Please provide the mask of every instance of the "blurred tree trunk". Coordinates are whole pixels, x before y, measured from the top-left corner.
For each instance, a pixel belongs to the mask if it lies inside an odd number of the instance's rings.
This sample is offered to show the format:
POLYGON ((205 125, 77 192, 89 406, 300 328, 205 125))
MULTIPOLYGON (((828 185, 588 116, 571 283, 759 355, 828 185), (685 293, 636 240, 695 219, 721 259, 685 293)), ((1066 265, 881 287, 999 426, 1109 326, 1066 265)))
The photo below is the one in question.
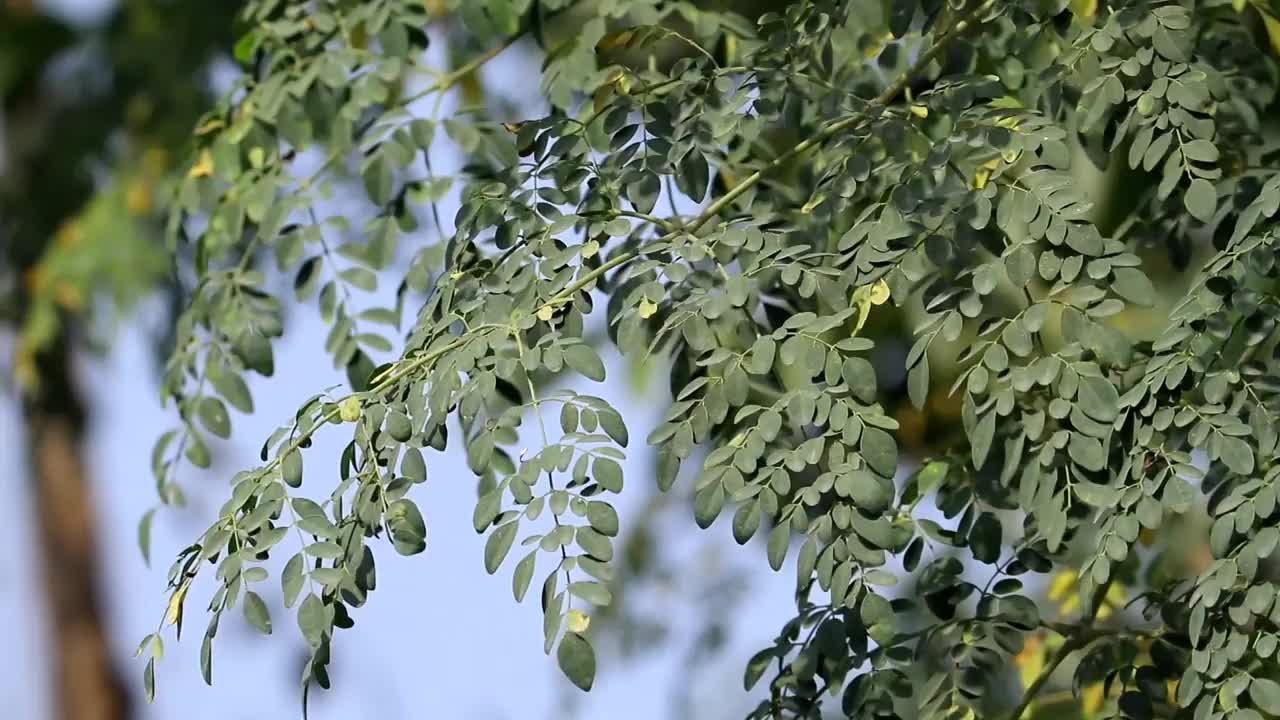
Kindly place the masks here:
POLYGON ((85 415, 71 366, 71 352, 65 337, 38 360, 40 394, 26 398, 24 406, 33 500, 40 541, 50 636, 51 675, 54 698, 53 718, 60 720, 122 720, 131 716, 129 695, 111 657, 109 624, 100 600, 101 569, 96 542, 96 524, 83 454, 85 415))

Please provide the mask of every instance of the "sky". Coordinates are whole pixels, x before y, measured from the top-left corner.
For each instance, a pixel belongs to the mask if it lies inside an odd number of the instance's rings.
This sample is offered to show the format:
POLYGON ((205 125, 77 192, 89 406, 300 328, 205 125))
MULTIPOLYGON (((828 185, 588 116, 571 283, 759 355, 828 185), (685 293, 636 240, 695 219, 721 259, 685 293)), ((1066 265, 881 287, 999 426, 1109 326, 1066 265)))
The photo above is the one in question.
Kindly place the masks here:
MULTIPOLYGON (((560 718, 564 697, 576 698, 579 718, 666 718, 675 692, 695 686, 723 718, 741 717, 752 703, 739 682, 746 658, 765 645, 792 610, 793 566, 771 574, 759 546, 743 560, 750 573, 748 599, 727 619, 734 630, 727 653, 692 673, 681 663, 707 609, 688 599, 726 566, 721 558, 738 556, 725 521, 708 532, 697 531, 690 511, 678 509, 664 520, 663 551, 701 572, 666 592, 651 592, 638 600, 670 621, 675 641, 634 661, 603 654, 596 688, 587 696, 573 689, 542 650, 541 614, 534 593, 520 606, 510 596, 511 561, 493 577, 483 572, 483 539, 470 528, 476 482, 457 451, 429 458, 429 483, 412 491, 430 527, 428 551, 412 558, 399 557, 386 542, 376 545, 378 588, 335 644, 334 690, 312 694, 311 718, 436 718, 490 720, 560 718)), ((215 446, 215 465, 206 473, 187 467, 182 476, 192 501, 185 510, 163 509, 154 521, 152 567, 146 567, 136 544, 137 521, 156 499, 148 464, 152 442, 176 420, 173 412, 162 408, 148 332, 156 322, 155 308, 143 307, 137 317, 117 331, 109 355, 78 358, 77 375, 93 411, 86 450, 99 526, 99 550, 106 581, 104 599, 115 633, 112 644, 119 664, 140 697, 142 661, 132 658, 139 639, 155 629, 167 603, 165 574, 172 557, 201 533, 228 495, 231 474, 256 463, 259 443, 314 391, 343 381, 319 349, 327 330, 311 307, 290 314, 285 336, 276 348, 276 377, 251 379, 258 413, 236 418, 233 438, 215 446)), ((210 585, 197 584, 188 601, 186 634, 180 643, 166 630, 166 656, 157 669, 157 701, 139 717, 200 720, 300 716, 299 676, 305 655, 293 616, 281 607, 275 572, 264 595, 273 612, 274 635, 261 637, 236 612, 223 623, 214 650, 214 686, 206 687, 200 677, 198 655, 210 585)), ((7 716, 40 720, 49 716, 48 671, 38 558, 31 545, 34 536, 18 405, 11 392, 0 391, 0 613, 5 619, 6 653, 0 653, 0 705, 7 716)), ((624 530, 650 492, 653 474, 643 439, 666 407, 621 382, 575 388, 611 399, 629 421, 633 441, 625 471, 630 488, 618 502, 624 530)), ((321 437, 307 456, 307 485, 312 497, 328 495, 322 468, 332 468, 343 440, 337 432, 321 437)), ((514 49, 485 69, 487 83, 520 90, 529 65, 514 49)), ((45 4, 83 22, 100 17, 108 3, 101 0, 48 0, 45 4)), ((617 356, 607 357, 611 379, 628 377, 617 356)), ((451 157, 432 160, 449 166, 451 157)))

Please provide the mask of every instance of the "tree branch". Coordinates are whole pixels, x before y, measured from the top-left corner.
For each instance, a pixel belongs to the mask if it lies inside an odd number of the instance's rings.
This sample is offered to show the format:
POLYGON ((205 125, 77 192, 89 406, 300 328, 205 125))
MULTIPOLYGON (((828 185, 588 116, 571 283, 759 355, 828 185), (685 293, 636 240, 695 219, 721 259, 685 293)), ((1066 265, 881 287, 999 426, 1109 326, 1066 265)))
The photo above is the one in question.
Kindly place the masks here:
POLYGON ((1086 646, 1101 635, 1092 628, 1092 623, 1111 584, 1111 578, 1096 588, 1089 606, 1089 610, 1077 626, 1055 624, 1051 626, 1056 633, 1065 630, 1069 633, 1062 645, 1027 689, 1018 704, 1010 714, 1007 720, 1020 720, 1053 674, 1065 659, 1073 652, 1086 646))

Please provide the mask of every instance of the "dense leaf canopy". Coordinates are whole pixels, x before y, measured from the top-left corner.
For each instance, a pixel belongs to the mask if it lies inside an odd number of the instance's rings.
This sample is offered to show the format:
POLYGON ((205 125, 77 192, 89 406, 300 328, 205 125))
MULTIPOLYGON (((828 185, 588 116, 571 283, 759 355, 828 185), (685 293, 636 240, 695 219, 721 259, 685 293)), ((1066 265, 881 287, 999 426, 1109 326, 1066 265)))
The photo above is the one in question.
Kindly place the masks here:
POLYGON ((577 687, 591 688, 597 665, 589 619, 611 600, 619 519, 611 499, 648 478, 623 477, 623 450, 645 436, 656 451, 657 486, 692 488, 692 518, 704 528, 726 514, 737 542, 764 535, 770 566, 796 566, 796 612, 746 668, 746 686, 761 697, 751 718, 817 717, 825 705, 852 717, 1020 717, 1067 659, 1092 712, 1134 718, 1280 716, 1274 552, 1280 537, 1277 503, 1276 234, 1280 179, 1274 168, 1277 10, 1260 0, 1086 2, 1062 0, 803 1, 757 19, 669 0, 491 0, 460 3, 449 31, 435 32, 444 3, 255 0, 235 55, 246 71, 233 93, 197 127, 193 162, 174 199, 170 230, 191 288, 164 388, 183 421, 156 445, 154 462, 161 499, 179 502, 182 464, 209 465, 208 437, 229 435, 233 412, 255 411, 245 373, 270 376, 286 308, 315 306, 330 328, 324 347, 351 387, 317 393, 263 443, 260 466, 239 472, 217 518, 172 566, 169 622, 180 623, 195 578, 215 574, 203 652, 205 676, 218 623, 239 604, 251 624, 270 633, 265 560, 286 557, 278 583, 312 652, 304 681, 326 687, 335 637, 373 588, 377 551, 423 552, 428 531, 413 496, 439 450, 461 445, 479 486, 473 517, 490 574, 509 565, 517 601, 534 589, 544 609, 545 648, 577 687), (546 114, 531 118, 443 110, 485 62, 525 39, 542 49, 546 114), (570 390, 606 380, 599 330, 623 357, 670 367, 670 396, 658 427, 641 429, 602 398, 570 390), (958 427, 912 449, 895 393, 921 408, 955 399, 958 427), (337 468, 307 462, 314 435, 331 424, 346 444, 337 468), (473 53, 447 73, 430 66, 426 48, 442 39, 473 53), (434 173, 429 147, 452 144, 467 158, 457 175, 434 173), (437 204, 456 190, 461 208, 446 224, 437 204), (388 280, 396 290, 389 308, 366 300, 388 280), (1015 693, 1003 684, 1013 657, 1026 676, 1015 693), (1208 557, 1187 559, 1201 537, 1208 557))

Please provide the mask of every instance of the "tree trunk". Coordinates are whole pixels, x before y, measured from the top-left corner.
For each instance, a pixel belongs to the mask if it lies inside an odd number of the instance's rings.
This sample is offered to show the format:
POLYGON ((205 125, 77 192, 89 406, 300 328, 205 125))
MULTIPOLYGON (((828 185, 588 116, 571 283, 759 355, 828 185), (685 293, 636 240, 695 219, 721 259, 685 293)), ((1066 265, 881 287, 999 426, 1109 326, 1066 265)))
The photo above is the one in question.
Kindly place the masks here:
POLYGON ((36 520, 40 535, 38 545, 42 554, 51 648, 54 715, 55 720, 124 720, 130 716, 130 699, 111 656, 108 624, 100 600, 101 569, 97 552, 94 510, 82 454, 84 414, 70 366, 71 354, 65 340, 39 357, 40 394, 26 399, 24 408, 36 520))

